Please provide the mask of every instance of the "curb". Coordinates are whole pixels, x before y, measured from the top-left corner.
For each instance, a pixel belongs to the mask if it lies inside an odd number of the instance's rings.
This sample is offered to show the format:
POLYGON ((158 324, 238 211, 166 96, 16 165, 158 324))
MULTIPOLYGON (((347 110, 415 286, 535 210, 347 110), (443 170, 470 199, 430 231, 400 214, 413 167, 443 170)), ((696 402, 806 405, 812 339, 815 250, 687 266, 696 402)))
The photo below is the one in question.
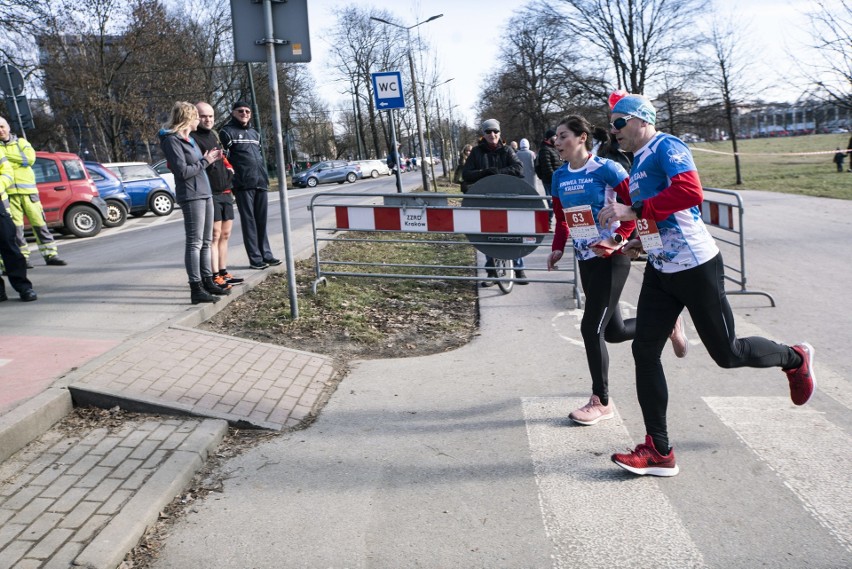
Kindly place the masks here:
POLYGON ((43 434, 61 420, 73 410, 71 395, 67 389, 51 387, 0 416, 0 462, 4 461, 31 442, 43 434))
POLYGON ((208 419, 201 422, 192 434, 135 494, 119 514, 112 519, 83 550, 75 559, 74 564, 89 569, 114 569, 121 564, 126 554, 137 544, 148 528, 157 521, 160 513, 190 482, 195 473, 203 466, 209 453, 217 447, 227 432, 227 423, 219 420, 208 419))

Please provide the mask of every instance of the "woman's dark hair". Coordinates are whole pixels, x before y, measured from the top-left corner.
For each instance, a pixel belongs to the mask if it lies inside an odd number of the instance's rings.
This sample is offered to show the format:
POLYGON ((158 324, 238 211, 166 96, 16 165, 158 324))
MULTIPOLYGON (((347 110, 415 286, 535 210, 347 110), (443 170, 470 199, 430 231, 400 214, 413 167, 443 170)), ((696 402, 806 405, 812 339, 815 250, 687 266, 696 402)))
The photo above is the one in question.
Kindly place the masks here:
POLYGON ((593 135, 594 127, 590 124, 588 120, 581 116, 576 115, 572 115, 564 118, 558 123, 558 127, 564 125, 567 129, 574 133, 575 136, 579 136, 585 133, 587 136, 585 144, 587 150, 591 150, 593 143, 593 135))

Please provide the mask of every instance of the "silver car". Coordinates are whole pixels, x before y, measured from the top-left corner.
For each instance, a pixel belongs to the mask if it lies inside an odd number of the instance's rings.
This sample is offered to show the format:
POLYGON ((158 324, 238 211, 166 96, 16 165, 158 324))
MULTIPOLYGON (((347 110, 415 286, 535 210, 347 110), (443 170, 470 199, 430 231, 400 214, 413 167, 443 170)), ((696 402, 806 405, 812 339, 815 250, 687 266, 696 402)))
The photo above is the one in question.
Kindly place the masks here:
POLYGON ((293 178, 293 184, 299 187, 314 187, 321 183, 329 183, 336 182, 340 184, 347 182, 353 183, 361 177, 361 168, 357 164, 351 163, 341 160, 331 160, 321 162, 302 172, 297 173, 293 178))

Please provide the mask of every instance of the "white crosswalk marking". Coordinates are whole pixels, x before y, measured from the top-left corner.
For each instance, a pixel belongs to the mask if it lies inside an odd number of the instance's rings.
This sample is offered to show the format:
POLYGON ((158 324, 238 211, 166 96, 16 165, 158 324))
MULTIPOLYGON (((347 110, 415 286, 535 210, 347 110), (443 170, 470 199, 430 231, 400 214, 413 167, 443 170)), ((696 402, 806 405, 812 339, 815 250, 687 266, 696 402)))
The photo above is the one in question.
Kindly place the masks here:
POLYGON ((633 446, 619 416, 590 428, 566 424, 568 411, 584 404, 586 400, 567 398, 523 398, 522 402, 544 524, 555 550, 553 566, 558 569, 581 567, 585 569, 623 567, 647 567, 679 569, 705 567, 703 558, 655 478, 630 476, 610 462, 610 453, 633 446))
POLYGON ((852 552, 852 452, 852 439, 812 407, 794 408, 786 397, 703 397, 704 401, 734 433, 781 477, 785 485, 792 490, 812 515, 845 547, 852 552))

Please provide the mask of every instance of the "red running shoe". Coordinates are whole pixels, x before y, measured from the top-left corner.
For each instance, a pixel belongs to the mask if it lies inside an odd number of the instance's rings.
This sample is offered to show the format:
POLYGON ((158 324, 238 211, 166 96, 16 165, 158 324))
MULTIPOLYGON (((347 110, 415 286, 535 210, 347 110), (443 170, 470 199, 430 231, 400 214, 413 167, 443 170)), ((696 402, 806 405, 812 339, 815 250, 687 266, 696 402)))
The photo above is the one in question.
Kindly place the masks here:
POLYGON ((813 364, 815 350, 809 343, 802 343, 791 347, 802 357, 802 364, 797 368, 789 370, 784 370, 787 375, 790 388, 790 392, 791 398, 794 404, 800 406, 806 404, 812 396, 816 387, 816 379, 813 364))
POLYGON ((676 464, 673 448, 666 457, 658 453, 650 436, 646 435, 644 444, 639 444, 632 452, 624 454, 613 454, 611 458, 614 463, 635 474, 669 477, 679 474, 679 468, 676 464))

